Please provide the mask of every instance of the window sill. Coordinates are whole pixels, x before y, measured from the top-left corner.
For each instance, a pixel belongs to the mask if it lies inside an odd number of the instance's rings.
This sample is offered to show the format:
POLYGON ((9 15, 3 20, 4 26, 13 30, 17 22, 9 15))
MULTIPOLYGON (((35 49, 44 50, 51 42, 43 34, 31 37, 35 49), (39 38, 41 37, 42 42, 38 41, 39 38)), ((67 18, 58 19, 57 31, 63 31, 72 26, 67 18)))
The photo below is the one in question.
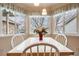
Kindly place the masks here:
POLYGON ((79 33, 66 33, 67 36, 79 36, 79 33))
POLYGON ((21 33, 19 34, 0 34, 0 37, 4 37, 16 35, 25 35, 25 33, 21 33))

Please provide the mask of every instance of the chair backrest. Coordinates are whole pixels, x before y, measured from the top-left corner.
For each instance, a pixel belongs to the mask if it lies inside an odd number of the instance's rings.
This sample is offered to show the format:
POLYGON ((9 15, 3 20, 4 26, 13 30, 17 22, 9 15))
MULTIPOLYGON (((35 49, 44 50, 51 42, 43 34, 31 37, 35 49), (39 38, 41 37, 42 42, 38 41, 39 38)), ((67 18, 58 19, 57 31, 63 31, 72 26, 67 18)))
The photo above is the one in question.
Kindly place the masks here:
MULTIPOLYGON (((41 56, 39 55, 44 56, 53 56, 51 55, 55 56, 59 56, 59 52, 58 48, 51 44, 45 43, 37 43, 33 44, 24 49, 23 53, 25 53, 23 54, 28 56, 28 52, 26 51, 31 50, 29 52, 29 56, 33 56, 34 55, 34 51, 32 50, 34 46, 35 48, 36 46, 36 51, 37 49, 35 56, 41 56), (40 54, 40 49, 41 47, 44 51, 41 53, 40 54), (48 47, 50 48, 49 52, 47 51, 48 47), (43 45, 44 48, 42 48, 43 45), (47 46, 47 50, 46 48, 47 46), (48 52, 48 53, 47 54, 47 52, 48 52), (53 53, 52 54, 52 52, 53 52, 53 53)), ((35 50, 35 49, 34 48, 34 50, 35 50)))
POLYGON ((15 34, 12 38, 11 40, 11 44, 12 48, 13 48, 19 44, 23 41, 24 41, 23 35, 19 34, 15 34))
POLYGON ((66 35, 62 34, 57 34, 55 38, 55 40, 56 40, 66 46, 67 44, 67 39, 66 35))

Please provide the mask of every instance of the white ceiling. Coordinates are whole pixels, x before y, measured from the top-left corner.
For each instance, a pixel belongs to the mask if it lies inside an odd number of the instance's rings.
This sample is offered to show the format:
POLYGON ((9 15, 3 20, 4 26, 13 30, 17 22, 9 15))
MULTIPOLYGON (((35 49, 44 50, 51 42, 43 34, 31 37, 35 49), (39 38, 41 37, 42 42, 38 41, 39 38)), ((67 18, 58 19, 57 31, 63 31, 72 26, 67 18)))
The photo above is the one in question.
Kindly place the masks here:
POLYGON ((15 5, 20 7, 27 11, 27 12, 31 12, 29 13, 34 12, 41 12, 43 8, 46 8, 49 13, 51 13, 52 10, 57 8, 63 5, 66 5, 63 3, 40 3, 39 6, 34 6, 34 4, 32 3, 16 3, 15 5))

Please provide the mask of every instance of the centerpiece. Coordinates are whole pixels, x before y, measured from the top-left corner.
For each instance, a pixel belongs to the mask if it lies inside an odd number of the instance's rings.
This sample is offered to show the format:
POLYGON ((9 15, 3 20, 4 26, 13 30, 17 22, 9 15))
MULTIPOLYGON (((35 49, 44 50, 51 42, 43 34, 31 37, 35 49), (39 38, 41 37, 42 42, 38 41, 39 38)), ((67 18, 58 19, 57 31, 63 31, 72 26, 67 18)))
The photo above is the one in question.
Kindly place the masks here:
POLYGON ((41 27, 37 27, 34 31, 35 32, 38 34, 39 34, 39 40, 42 41, 43 40, 43 36, 48 32, 46 30, 47 28, 40 26, 41 27))

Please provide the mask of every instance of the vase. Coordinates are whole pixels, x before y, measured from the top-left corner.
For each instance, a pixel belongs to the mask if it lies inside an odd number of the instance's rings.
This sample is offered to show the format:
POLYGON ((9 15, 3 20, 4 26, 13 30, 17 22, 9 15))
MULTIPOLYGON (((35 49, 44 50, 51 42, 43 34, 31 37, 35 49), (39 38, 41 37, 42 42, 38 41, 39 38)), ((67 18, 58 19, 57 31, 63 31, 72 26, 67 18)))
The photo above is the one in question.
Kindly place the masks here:
POLYGON ((43 39, 43 34, 41 33, 39 33, 39 41, 42 41, 43 39))

